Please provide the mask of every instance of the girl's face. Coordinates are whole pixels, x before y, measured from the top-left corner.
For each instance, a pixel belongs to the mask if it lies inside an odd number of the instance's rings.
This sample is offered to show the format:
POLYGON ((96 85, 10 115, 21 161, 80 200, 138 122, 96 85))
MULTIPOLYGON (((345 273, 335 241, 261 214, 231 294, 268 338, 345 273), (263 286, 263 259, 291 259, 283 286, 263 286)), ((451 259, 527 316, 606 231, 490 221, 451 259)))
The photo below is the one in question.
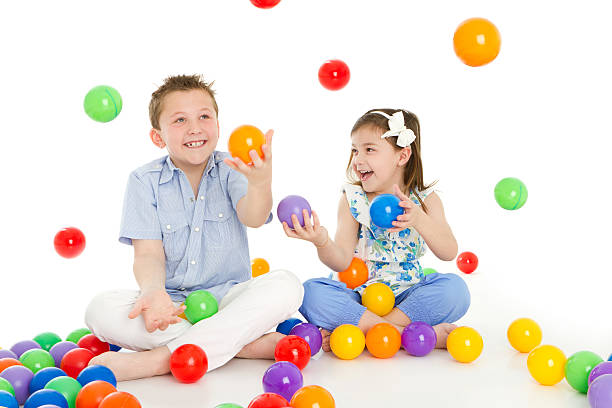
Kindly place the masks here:
POLYGON ((402 150, 397 150, 387 141, 380 137, 385 132, 381 129, 373 126, 363 126, 356 131, 351 135, 352 143, 352 152, 353 156, 351 164, 353 170, 361 182, 363 188, 365 192, 378 194, 387 193, 392 193, 393 184, 397 184, 401 189, 403 186, 403 176, 404 168, 410 157, 411 153, 410 147, 403 148, 402 150))

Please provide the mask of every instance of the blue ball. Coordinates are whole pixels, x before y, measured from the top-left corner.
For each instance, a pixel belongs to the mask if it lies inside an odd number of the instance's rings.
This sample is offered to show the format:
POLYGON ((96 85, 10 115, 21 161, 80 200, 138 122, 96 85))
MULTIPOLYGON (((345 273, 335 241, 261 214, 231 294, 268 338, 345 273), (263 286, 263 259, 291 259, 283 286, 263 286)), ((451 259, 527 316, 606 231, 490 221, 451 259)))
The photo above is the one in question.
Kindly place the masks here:
POLYGON ((283 334, 288 335, 292 328, 298 324, 303 323, 300 319, 295 318, 291 318, 281 323, 277 326, 276 331, 283 334))
POLYGON ((611 354, 608 359, 608 361, 612 361, 612 354, 611 354))
POLYGON ((100 365, 93 365, 87 367, 80 372, 76 379, 80 383, 82 387, 93 381, 99 380, 104 381, 109 383, 115 387, 117 386, 117 381, 115 376, 113 372, 108 368, 104 366, 100 365))
POLYGON ((23 408, 39 408, 46 405, 55 405, 61 408, 69 408, 68 403, 66 399, 62 394, 55 390, 49 389, 42 389, 32 394, 26 401, 23 408))
POLYGON ((116 352, 122 349, 118 346, 113 344, 109 344, 109 350, 112 351, 116 352))
POLYGON ((68 376, 65 372, 59 368, 55 367, 47 367, 38 371, 33 377, 31 381, 29 387, 30 395, 37 391, 43 389, 49 381, 57 377, 64 376, 68 376))
POLYGON ((9 392, 4 390, 0 390, 0 405, 1 407, 12 408, 19 408, 19 405, 15 397, 9 392))
POLYGON ((399 206, 400 199, 391 194, 381 194, 374 198, 370 206, 370 216, 373 223, 378 227, 387 229, 389 228, 393 228, 392 221, 396 220, 398 216, 404 213, 404 209, 399 206))

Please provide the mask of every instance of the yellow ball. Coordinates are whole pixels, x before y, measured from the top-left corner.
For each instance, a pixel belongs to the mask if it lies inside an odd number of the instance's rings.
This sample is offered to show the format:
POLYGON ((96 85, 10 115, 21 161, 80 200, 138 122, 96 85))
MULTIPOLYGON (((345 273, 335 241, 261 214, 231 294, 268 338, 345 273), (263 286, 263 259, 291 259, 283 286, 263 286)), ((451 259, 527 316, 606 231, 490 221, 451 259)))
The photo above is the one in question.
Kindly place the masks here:
POLYGON ((532 350, 528 356, 527 361, 527 365, 530 373, 534 379, 543 385, 554 385, 561 381, 565 375, 565 369, 566 357, 560 349, 551 345, 543 345, 532 350))
POLYGON ((362 300, 362 305, 372 312, 380 316, 387 315, 393 308, 395 304, 395 297, 390 287, 383 283, 373 283, 366 287, 367 288, 363 291, 362 300))
POLYGON ((522 353, 530 352, 532 350, 540 344, 542 339, 542 332, 538 324, 534 320, 527 318, 520 318, 513 321, 510 325, 507 331, 507 336, 509 341, 513 348, 522 353))
POLYGON ((359 327, 345 323, 344 325, 338 326, 332 333, 330 337, 330 346, 333 353, 339 358, 345 360, 351 360, 359 356, 363 351, 365 347, 365 336, 359 327))
POLYGON ((474 329, 466 326, 462 326, 455 329, 450 333, 447 339, 447 348, 452 357, 456 360, 463 363, 468 363, 477 359, 481 353, 483 348, 483 340, 479 333, 474 329))

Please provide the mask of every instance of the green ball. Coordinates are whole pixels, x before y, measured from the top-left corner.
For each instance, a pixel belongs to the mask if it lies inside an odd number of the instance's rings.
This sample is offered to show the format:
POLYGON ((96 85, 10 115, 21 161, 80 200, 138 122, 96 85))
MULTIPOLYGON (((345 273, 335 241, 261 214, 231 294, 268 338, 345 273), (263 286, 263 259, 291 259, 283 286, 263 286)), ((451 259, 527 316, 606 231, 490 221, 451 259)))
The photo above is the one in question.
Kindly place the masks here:
POLYGON ((50 350, 52 346, 61 341, 61 338, 57 334, 50 332, 47 332, 39 334, 33 340, 39 344, 43 350, 48 351, 50 350))
POLYGON ((30 349, 22 354, 19 359, 19 360, 23 365, 31 370, 35 374, 40 370, 47 367, 55 367, 55 363, 54 359, 48 351, 40 349, 30 349))
POLYGON ((203 290, 197 290, 188 295, 185 301, 186 308, 184 313, 190 323, 194 324, 215 314, 218 310, 218 305, 216 299, 210 292, 203 290))
POLYGON ((503 208, 507 210, 515 210, 521 208, 526 202, 528 196, 528 192, 524 183, 518 179, 510 177, 511 178, 504 178, 496 184, 494 191, 495 198, 498 204, 503 208))
POLYGON ((72 342, 76 344, 80 339, 82 337, 88 334, 92 334, 90 330, 86 328, 81 328, 73 331, 67 336, 66 340, 72 342))
POLYGON ((80 383, 76 379, 66 376, 60 376, 62 377, 57 377, 49 381, 44 388, 54 390, 62 394, 66 399, 70 408, 75 408, 76 398, 78 394, 82 387, 80 383))
POLYGON ((218 405, 214 408, 244 408, 241 406, 236 404, 230 403, 224 403, 219 405, 218 405))
POLYGON ((568 383, 576 390, 582 393, 587 393, 588 389, 588 380, 591 370, 604 360, 598 355, 589 351, 580 351, 568 358, 565 365, 565 375, 568 383))
POLYGON ((7 380, 1 377, 0 378, 0 390, 9 392, 10 393, 14 396, 15 396, 15 392, 13 387, 11 383, 7 380))
POLYGON ((429 274, 437 273, 437 271, 435 269, 431 268, 423 268, 423 270, 422 271, 424 276, 431 275, 429 274))
POLYGON ((109 86, 103 85, 92 88, 85 97, 84 104, 85 111, 90 118, 99 122, 108 122, 116 118, 122 110, 122 98, 117 90, 109 86))

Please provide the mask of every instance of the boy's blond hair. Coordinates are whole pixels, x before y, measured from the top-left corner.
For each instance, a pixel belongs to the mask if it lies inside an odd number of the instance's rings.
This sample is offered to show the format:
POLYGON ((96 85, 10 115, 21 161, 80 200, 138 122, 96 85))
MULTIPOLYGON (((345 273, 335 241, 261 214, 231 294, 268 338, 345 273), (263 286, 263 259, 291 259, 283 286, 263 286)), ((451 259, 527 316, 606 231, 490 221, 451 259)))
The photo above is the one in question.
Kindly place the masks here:
POLYGON ((208 93, 212 99, 215 111, 218 118, 218 106, 215 97, 215 91, 211 88, 214 82, 206 83, 201 75, 195 74, 193 75, 182 75, 172 76, 165 79, 163 85, 153 92, 149 106, 149 115, 152 127, 159 130, 160 128, 159 119, 162 109, 163 100, 165 96, 174 91, 187 91, 200 89, 208 93))

